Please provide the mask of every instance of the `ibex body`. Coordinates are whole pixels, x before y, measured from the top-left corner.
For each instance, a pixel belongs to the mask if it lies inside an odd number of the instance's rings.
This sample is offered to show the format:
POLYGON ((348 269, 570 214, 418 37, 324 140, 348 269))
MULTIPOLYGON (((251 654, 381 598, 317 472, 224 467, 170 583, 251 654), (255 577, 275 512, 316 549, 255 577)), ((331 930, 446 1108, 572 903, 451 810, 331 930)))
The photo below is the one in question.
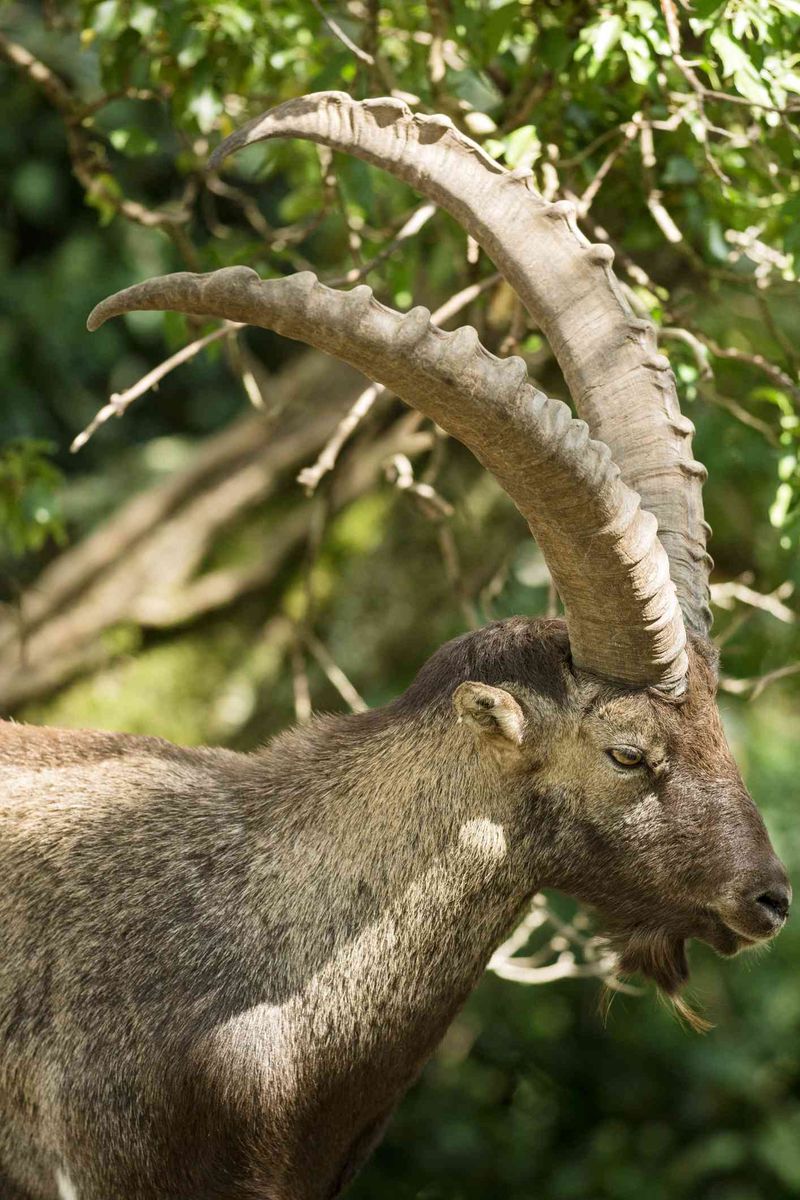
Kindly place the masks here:
POLYGON ((177 748, 154 739, 2 726, 0 766, 4 801, 0 898, 4 952, 0 989, 0 1159, 25 1196, 200 1200, 213 1197, 327 1198, 338 1194, 474 984, 492 951, 534 889, 556 886, 600 907, 631 970, 644 969, 672 993, 685 979, 684 940, 699 935, 725 953, 775 931, 783 875, 722 739, 713 702, 713 672, 701 652, 693 655, 689 693, 681 705, 575 678, 562 624, 513 620, 460 639, 438 653, 399 702, 369 715, 321 719, 252 755, 177 748), (626 769, 608 751, 641 749, 646 765, 626 769))
POLYGON ((403 698, 374 714, 318 720, 252 755, 176 748, 156 740, 0 726, 0 937, 0 1196, 5 1200, 326 1200, 340 1193, 531 893, 549 885, 595 906, 618 950, 621 971, 642 971, 676 1000, 687 973, 685 941, 698 936, 726 955, 773 935, 786 919, 790 887, 724 741, 715 703, 715 657, 709 645, 702 468, 690 458, 691 425, 681 417, 667 361, 655 354, 652 330, 630 314, 611 276, 607 248, 587 246, 563 205, 549 205, 441 119, 414 117, 391 99, 360 106, 336 93, 284 105, 234 137, 229 146, 291 132, 309 136, 388 167, 457 215, 494 258, 548 334, 587 425, 530 386, 522 360, 496 360, 471 331, 441 332, 422 308, 403 316, 376 303, 366 288, 337 294, 306 275, 263 283, 246 268, 164 278, 134 287, 99 306, 90 323, 133 308, 166 308, 264 325, 328 350, 385 384, 468 445, 499 480, 538 537, 565 607, 563 623, 513 619, 460 639, 438 651, 403 698))

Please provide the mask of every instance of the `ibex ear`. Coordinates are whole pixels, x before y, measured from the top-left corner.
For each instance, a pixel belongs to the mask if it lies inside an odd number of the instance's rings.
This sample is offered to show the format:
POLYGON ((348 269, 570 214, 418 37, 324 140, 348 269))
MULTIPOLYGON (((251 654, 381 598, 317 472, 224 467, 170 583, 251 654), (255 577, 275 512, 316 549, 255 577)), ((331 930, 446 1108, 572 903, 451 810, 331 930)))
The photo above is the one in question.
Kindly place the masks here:
POLYGON ((464 682, 453 693, 453 702, 460 722, 468 725, 476 735, 501 738, 517 747, 522 744, 525 721, 523 712, 517 700, 506 690, 477 682, 464 682))

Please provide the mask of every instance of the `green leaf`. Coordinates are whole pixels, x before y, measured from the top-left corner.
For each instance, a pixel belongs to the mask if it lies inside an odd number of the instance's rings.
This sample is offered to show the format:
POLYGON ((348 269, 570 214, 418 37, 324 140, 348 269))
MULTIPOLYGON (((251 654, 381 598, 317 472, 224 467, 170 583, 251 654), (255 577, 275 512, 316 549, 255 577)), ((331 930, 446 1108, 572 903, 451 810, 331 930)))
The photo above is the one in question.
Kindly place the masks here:
POLYGON ((692 7, 692 12, 698 17, 704 20, 708 19, 720 10, 725 7, 727 0, 694 0, 692 7))
POLYGON ((773 102, 770 94, 762 83, 758 72, 749 58, 742 49, 728 34, 723 27, 712 30, 709 40, 719 55, 722 65, 722 71, 725 78, 732 78, 735 88, 740 94, 754 103, 770 106, 773 102))
POLYGON ((196 29, 191 29, 186 32, 177 55, 177 60, 180 67, 185 71, 195 66, 209 50, 207 39, 196 29))
POLYGON ((124 20, 118 0, 103 0, 103 3, 97 4, 88 24, 98 35, 104 37, 114 36, 124 26, 124 20))
POLYGON ((634 82, 642 86, 648 85, 655 68, 655 63, 649 42, 645 37, 622 31, 620 42, 628 60, 631 76, 634 82))
POLYGON ((489 12, 483 23, 480 42, 480 53, 482 62, 487 62, 493 58, 499 50, 501 42, 512 27, 515 20, 519 15, 519 5, 517 0, 510 2, 489 12))
POLYGON ((204 87, 190 100, 187 106, 187 111, 194 117, 201 132, 208 133, 213 130, 218 118, 224 109, 219 97, 211 87, 204 87))
POLYGON ((85 195, 86 203, 91 207, 95 208, 99 215, 101 225, 108 225, 118 213, 119 206, 118 201, 122 199, 123 194, 120 185, 114 176, 106 172, 97 175, 92 179, 92 183, 85 195))
POLYGON ((722 63, 723 77, 730 77, 740 70, 745 70, 750 67, 750 60, 738 44, 732 39, 724 28, 720 27, 712 31, 709 39, 712 45, 717 52, 722 63))
POLYGON ((524 167, 529 167, 538 160, 541 154, 541 144, 535 125, 520 126, 499 144, 504 147, 505 162, 513 169, 524 167))
POLYGON ((148 36, 154 32, 158 21, 159 12, 156 7, 145 3, 139 3, 134 5, 133 9, 128 19, 128 25, 143 36, 148 36))
POLYGON ((756 104, 762 104, 769 107, 774 103, 770 93, 763 85, 752 67, 748 66, 748 70, 736 71, 733 77, 734 84, 739 93, 756 104))
POLYGON ((770 524, 775 528, 783 527, 788 517, 794 494, 793 490, 789 483, 781 483, 776 490, 775 498, 769 510, 769 516, 770 524))
POLYGON ((574 56, 576 61, 587 61, 587 74, 589 78, 594 78, 610 53, 619 41, 624 28, 623 20, 618 14, 604 16, 596 22, 585 27, 581 32, 579 45, 574 56))
POLYGON ((0 451, 0 551, 18 557, 27 552, 39 550, 51 538, 63 543, 65 533, 58 495, 62 482, 61 474, 49 459, 55 448, 51 443, 37 439, 18 439, 8 442, 0 451))
POLYGON ((109 139, 113 147, 130 158, 140 157, 152 154, 157 148, 157 141, 139 128, 119 128, 110 132, 109 139))

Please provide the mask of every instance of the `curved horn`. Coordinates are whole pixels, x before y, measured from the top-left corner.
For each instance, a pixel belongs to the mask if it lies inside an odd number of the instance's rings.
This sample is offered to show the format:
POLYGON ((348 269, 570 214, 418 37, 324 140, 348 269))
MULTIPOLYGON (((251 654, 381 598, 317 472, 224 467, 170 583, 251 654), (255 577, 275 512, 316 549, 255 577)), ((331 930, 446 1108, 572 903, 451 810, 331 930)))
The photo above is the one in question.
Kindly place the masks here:
POLYGON ((484 349, 470 326, 448 334, 431 324, 429 311, 417 307, 404 316, 377 302, 366 285, 344 293, 322 286, 311 272, 264 282, 249 268, 235 266, 203 275, 177 273, 135 285, 100 303, 89 316, 88 327, 94 330, 108 318, 133 309, 166 309, 262 326, 307 343, 343 359, 385 385, 467 445, 504 488, 528 522, 548 562, 566 610, 572 656, 577 668, 629 685, 657 687, 666 692, 681 691, 687 666, 683 623, 653 515, 640 510, 639 496, 624 484, 605 444, 591 441, 586 423, 573 419, 567 406, 532 389, 522 359, 498 359, 484 349))
POLYGON ((658 352, 654 326, 634 316, 612 271, 613 250, 605 244, 591 245, 576 226, 574 206, 564 201, 548 203, 533 189, 530 172, 508 172, 454 126, 448 117, 417 115, 393 97, 356 102, 342 92, 320 92, 284 103, 248 123, 221 143, 209 162, 215 168, 233 151, 264 139, 295 136, 318 142, 381 166, 454 215, 494 261, 548 338, 579 412, 595 437, 608 444, 626 482, 639 493, 643 507, 655 515, 687 626, 705 636, 711 623, 708 595, 707 523, 703 520, 702 485, 707 472, 691 455, 692 423, 681 414, 669 360, 658 352))

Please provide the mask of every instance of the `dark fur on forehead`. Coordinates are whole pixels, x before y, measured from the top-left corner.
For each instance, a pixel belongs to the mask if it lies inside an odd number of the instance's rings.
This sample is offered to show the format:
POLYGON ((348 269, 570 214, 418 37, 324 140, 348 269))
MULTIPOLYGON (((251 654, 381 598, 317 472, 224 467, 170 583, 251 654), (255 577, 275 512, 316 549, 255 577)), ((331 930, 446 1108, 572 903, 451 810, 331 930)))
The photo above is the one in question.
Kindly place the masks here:
POLYGON ((565 623, 560 620, 513 617, 506 620, 494 622, 477 631, 465 634, 445 644, 425 664, 411 685, 397 703, 396 711, 412 713, 425 709, 450 706, 453 693, 460 683, 471 681, 497 686, 511 681, 532 687, 555 703, 564 705, 567 700, 563 667, 569 658, 569 645, 565 623))
MULTIPOLYGON (((449 706, 453 693, 459 684, 469 680, 497 686, 507 682, 516 682, 529 686, 555 703, 565 705, 567 698, 564 668, 570 664, 570 651, 566 623, 560 619, 512 617, 455 638, 435 652, 394 707, 395 713, 413 713, 425 709, 449 706)), ((687 689, 681 696, 671 699, 656 691, 646 693, 656 702, 690 711, 697 703, 704 704, 715 694, 718 677, 718 652, 711 641, 690 635, 688 646, 690 669, 687 689)), ((598 688, 616 696, 628 690, 642 694, 642 689, 631 689, 597 680, 598 688)), ((592 703, 602 698, 599 691, 592 703)))

